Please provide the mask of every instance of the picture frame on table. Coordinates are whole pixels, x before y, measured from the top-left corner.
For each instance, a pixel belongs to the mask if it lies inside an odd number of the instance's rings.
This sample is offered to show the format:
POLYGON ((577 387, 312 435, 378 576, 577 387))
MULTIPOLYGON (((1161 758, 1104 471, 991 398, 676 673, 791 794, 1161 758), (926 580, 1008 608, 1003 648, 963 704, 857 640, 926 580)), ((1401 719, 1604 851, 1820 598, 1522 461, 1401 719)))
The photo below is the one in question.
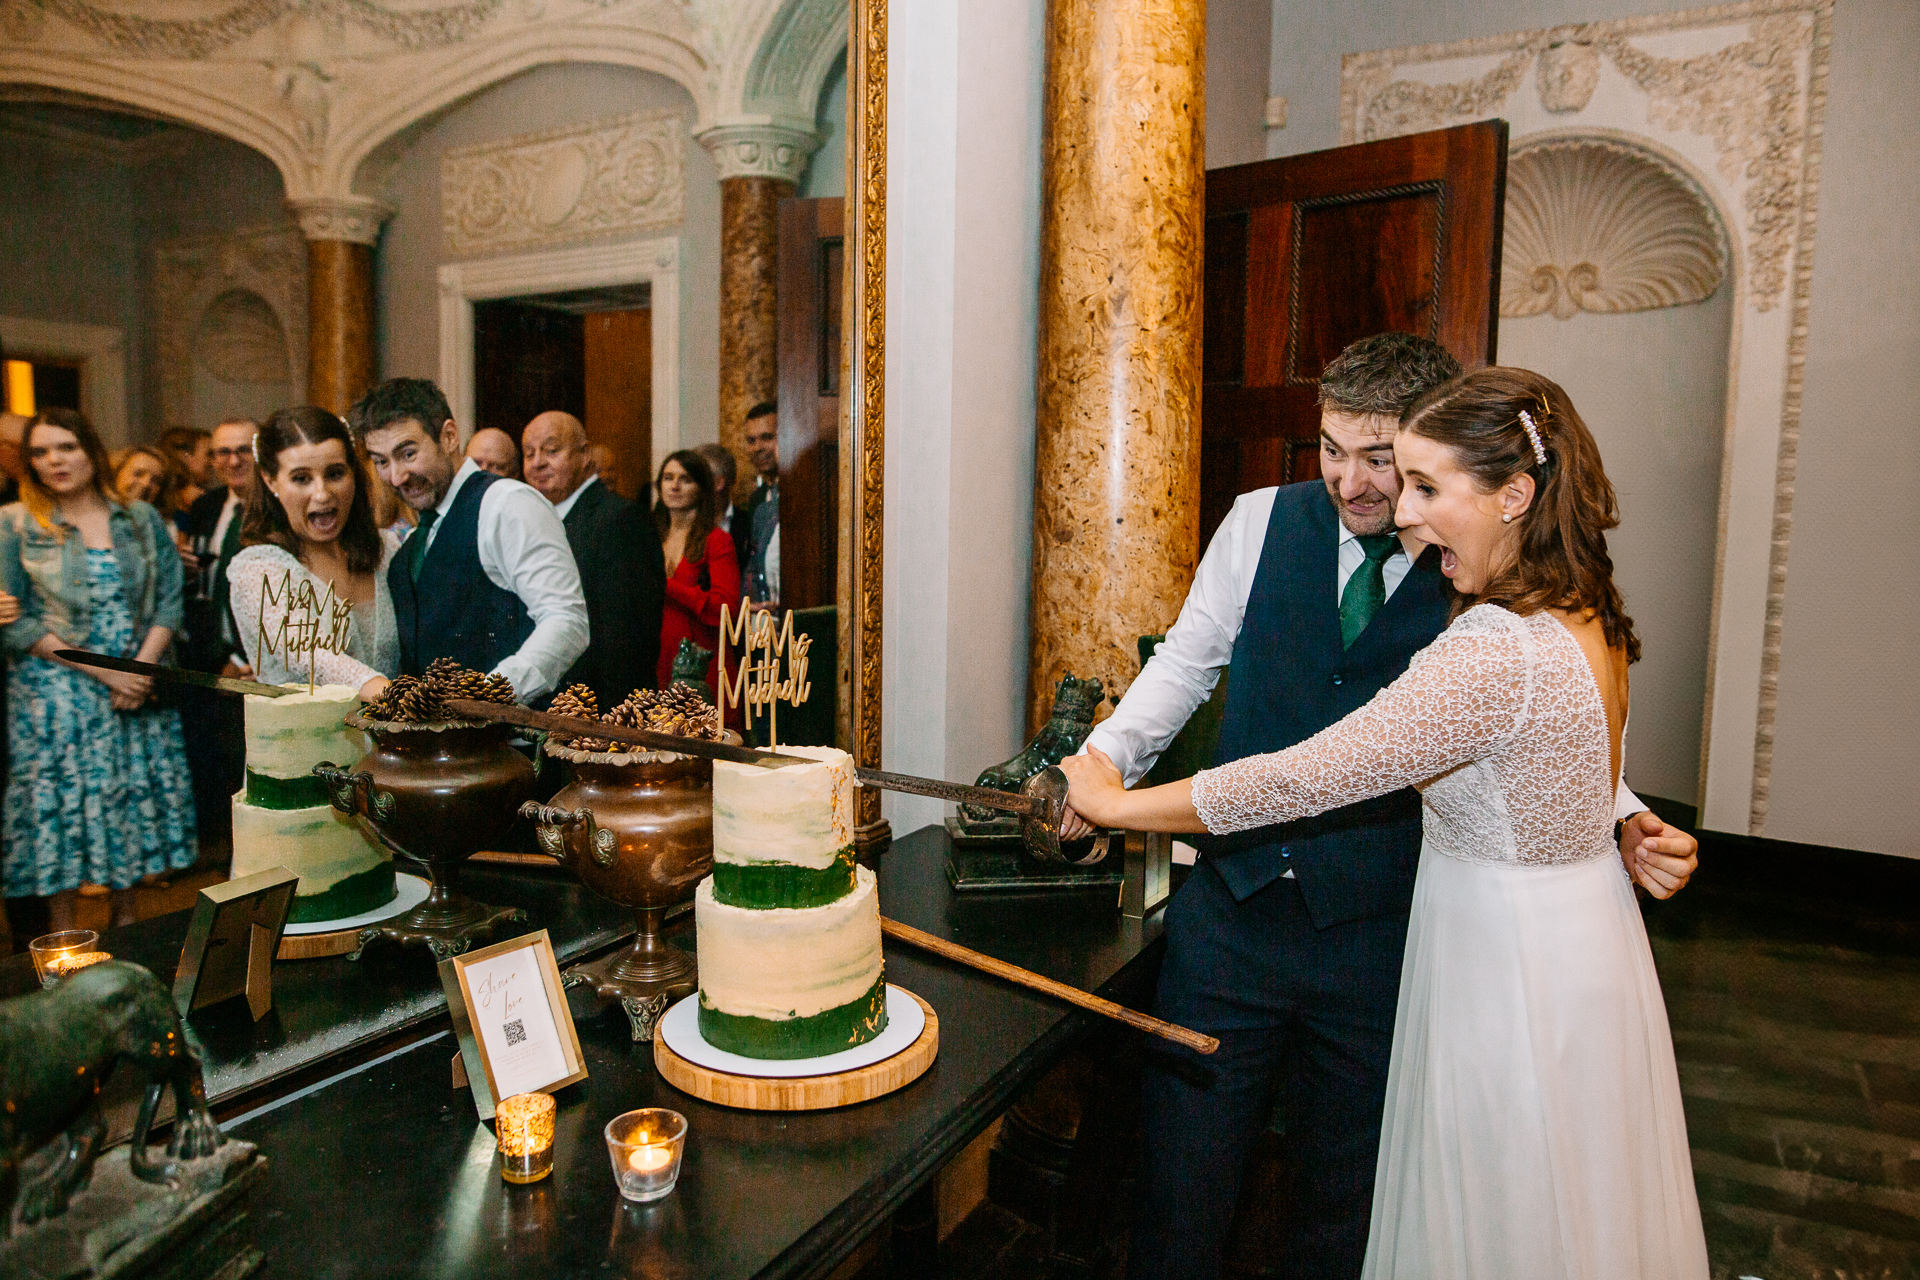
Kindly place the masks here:
POLYGON ((173 986, 173 1001, 181 1017, 244 993, 254 1021, 259 1021, 271 1008, 271 973, 298 887, 298 875, 285 867, 273 868, 201 889, 197 896, 173 986))
POLYGON ((586 1078, 588 1073, 548 932, 541 930, 442 960, 438 966, 460 1050, 456 1063, 455 1084, 463 1073, 481 1120, 492 1119, 499 1099, 521 1093, 552 1093, 586 1078))

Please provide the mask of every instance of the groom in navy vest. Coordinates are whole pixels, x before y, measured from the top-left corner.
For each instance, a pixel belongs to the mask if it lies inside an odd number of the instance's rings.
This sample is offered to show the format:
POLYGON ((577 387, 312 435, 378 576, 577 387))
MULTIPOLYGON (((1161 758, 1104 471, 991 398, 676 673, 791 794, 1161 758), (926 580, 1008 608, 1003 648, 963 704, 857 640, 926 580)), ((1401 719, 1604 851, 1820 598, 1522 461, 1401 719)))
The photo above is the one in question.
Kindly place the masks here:
MULTIPOLYGON (((1154 1012, 1222 1041, 1211 1057, 1150 1045, 1145 1069, 1140 1211, 1133 1221, 1129 1274, 1142 1280, 1217 1276, 1246 1158, 1279 1103, 1291 1181, 1281 1274, 1306 1280, 1357 1278, 1363 1264, 1402 960, 1422 835, 1420 797, 1412 788, 1294 822, 1201 841, 1202 858, 1165 913, 1166 951, 1154 1012)), ((1322 480, 1242 494, 1212 539, 1176 624, 1113 713, 1087 740, 1112 758, 1130 785, 1145 773, 1231 661, 1232 672, 1215 764, 1291 747, 1364 705, 1448 625, 1454 596, 1433 551, 1396 530, 1393 438, 1401 411, 1462 370, 1451 354, 1429 340, 1392 332, 1354 342, 1325 368, 1320 385, 1322 480)), ((1681 881, 1692 871, 1692 839, 1662 823, 1624 792, 1624 855, 1639 875, 1643 858, 1681 881)))
POLYGON ((391 559, 387 571, 401 648, 400 674, 419 676, 437 658, 448 657, 473 670, 507 677, 522 704, 544 700, 588 645, 589 628, 578 571, 562 525, 552 506, 530 486, 486 472, 462 453, 459 429, 439 388, 425 379, 395 378, 376 386, 351 409, 348 422, 379 474, 419 516, 419 523, 391 559))

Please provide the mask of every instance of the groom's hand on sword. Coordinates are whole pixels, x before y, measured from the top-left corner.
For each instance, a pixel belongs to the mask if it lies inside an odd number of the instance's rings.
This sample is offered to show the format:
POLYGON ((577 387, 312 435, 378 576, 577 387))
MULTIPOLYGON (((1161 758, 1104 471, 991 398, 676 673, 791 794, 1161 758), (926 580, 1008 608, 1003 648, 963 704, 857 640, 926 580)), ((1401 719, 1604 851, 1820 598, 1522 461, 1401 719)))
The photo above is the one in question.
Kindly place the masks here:
POLYGON ((1641 811, 1622 823, 1620 837, 1621 857, 1632 879, 1656 898, 1668 898, 1685 886, 1697 868, 1698 841, 1683 830, 1666 824, 1650 811, 1641 811))

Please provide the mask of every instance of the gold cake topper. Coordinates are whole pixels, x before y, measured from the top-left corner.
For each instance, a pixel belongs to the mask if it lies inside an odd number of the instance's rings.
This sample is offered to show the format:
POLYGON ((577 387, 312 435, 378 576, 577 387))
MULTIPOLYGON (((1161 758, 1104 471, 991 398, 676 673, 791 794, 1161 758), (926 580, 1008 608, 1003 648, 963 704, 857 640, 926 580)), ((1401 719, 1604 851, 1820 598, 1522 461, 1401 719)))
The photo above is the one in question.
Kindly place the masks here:
POLYGON ((795 636, 791 609, 785 612, 781 626, 776 630, 771 610, 753 608, 744 597, 737 613, 722 604, 716 673, 719 711, 723 727, 728 706, 741 710, 743 726, 751 730, 755 714, 764 708, 770 747, 777 747, 777 707, 782 701, 798 709, 809 698, 808 657, 812 636, 795 636), (729 641, 741 646, 741 658, 738 675, 729 680, 726 657, 729 641))
POLYGON ((271 577, 266 579, 257 621, 258 652, 262 657, 284 655, 283 660, 290 670, 296 668, 303 654, 308 668, 308 693, 314 689, 318 652, 347 653, 351 646, 352 605, 338 597, 330 582, 322 595, 311 577, 304 577, 295 584, 291 568, 282 574, 277 585, 271 577), (278 606, 273 627, 269 627, 269 612, 278 606))

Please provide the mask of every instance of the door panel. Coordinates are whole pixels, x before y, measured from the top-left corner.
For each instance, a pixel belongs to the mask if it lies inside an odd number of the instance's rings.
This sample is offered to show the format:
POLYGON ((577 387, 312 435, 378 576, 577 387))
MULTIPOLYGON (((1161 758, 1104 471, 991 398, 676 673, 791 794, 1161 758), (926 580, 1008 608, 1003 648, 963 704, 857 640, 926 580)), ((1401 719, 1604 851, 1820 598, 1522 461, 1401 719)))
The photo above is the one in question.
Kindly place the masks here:
POLYGON ((1211 171, 1208 175, 1202 418, 1202 538, 1209 538, 1240 492, 1317 477, 1318 375, 1325 364, 1355 339, 1390 330, 1421 334, 1442 343, 1470 368, 1494 361, 1507 127, 1501 120, 1211 171))
POLYGON ((585 407, 584 422, 592 442, 607 445, 612 455, 612 467, 602 472, 602 482, 623 496, 651 504, 652 450, 651 427, 652 357, 650 308, 590 312, 584 319, 585 407))
POLYGON ((583 316, 551 307, 531 305, 515 300, 494 300, 474 303, 475 421, 471 430, 498 428, 518 442, 527 422, 543 411, 560 410, 585 419, 586 395, 583 316))
POLYGON ((781 604, 795 610, 830 605, 836 601, 839 409, 841 340, 841 272, 843 264, 843 199, 788 199, 780 201, 778 280, 781 604))

